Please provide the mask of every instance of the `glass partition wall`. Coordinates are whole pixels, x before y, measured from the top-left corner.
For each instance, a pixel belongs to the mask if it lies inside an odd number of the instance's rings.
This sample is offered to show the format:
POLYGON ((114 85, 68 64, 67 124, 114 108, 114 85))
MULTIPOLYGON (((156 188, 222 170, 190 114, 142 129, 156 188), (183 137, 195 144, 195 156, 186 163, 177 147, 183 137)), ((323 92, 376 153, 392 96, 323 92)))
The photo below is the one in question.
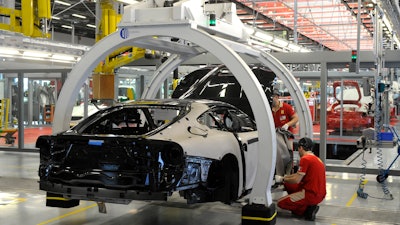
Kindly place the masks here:
POLYGON ((68 70, 48 71, 44 70, 37 71, 33 70, 29 71, 20 70, 18 71, 2 71, 0 78, 0 149, 4 150, 19 151, 36 151, 35 144, 37 137, 44 134, 51 134, 51 127, 54 115, 54 111, 58 95, 62 87, 62 80, 65 79, 68 70))
MULTIPOLYGON (((63 82, 67 77, 70 70, 65 69, 47 70, 8 70, 0 71, 0 150, 7 151, 14 151, 37 152, 35 145, 38 136, 43 135, 52 134, 52 124, 58 96, 62 88, 63 82)), ((118 78, 115 83, 115 96, 119 96, 114 101, 134 100, 139 98, 145 86, 150 80, 153 71, 151 70, 132 73, 121 73, 117 74, 118 78)), ((103 100, 91 101, 94 99, 91 79, 90 77, 77 94, 76 103, 73 109, 71 119, 70 126, 74 125, 82 119, 90 115, 95 112, 100 108, 104 108, 110 104, 110 100, 103 100)), ((170 91, 168 89, 171 85, 168 84, 169 80, 160 90, 158 97, 167 98, 170 91)))
POLYGON ((397 75, 398 68, 386 69, 382 79, 376 82, 374 69, 361 69, 359 74, 349 72, 347 68, 329 68, 326 72, 327 76, 323 80, 321 71, 300 72, 300 73, 293 72, 297 78, 309 105, 313 124, 313 135, 316 145, 314 150, 316 154, 324 157, 328 169, 333 171, 361 173, 365 171, 377 174, 379 170, 385 170, 391 174, 400 175, 400 162, 395 160, 398 153, 397 138, 397 130, 400 129, 399 116, 399 99, 400 93, 397 75))

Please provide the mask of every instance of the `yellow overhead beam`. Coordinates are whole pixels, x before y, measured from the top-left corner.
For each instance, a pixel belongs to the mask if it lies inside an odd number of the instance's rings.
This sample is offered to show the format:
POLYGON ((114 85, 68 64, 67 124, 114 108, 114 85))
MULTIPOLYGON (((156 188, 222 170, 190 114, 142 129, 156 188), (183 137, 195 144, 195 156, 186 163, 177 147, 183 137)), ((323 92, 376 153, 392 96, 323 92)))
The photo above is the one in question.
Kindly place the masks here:
MULTIPOLYGON (((108 74, 113 72, 115 68, 118 68, 136 60, 144 57, 145 53, 145 49, 143 49, 135 47, 127 47, 125 51, 121 51, 120 54, 113 56, 115 57, 108 56, 107 59, 108 61, 101 66, 101 72, 104 73, 108 74)), ((124 49, 123 47, 121 50, 124 49)))

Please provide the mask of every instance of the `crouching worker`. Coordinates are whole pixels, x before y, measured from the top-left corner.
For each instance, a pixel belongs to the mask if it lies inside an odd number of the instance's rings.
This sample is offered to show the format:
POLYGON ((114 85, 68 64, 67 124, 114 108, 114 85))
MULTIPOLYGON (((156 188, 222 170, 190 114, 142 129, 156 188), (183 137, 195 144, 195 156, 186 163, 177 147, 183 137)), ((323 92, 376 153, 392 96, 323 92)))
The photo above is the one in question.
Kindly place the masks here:
POLYGON ((319 209, 318 205, 325 198, 326 192, 326 177, 325 166, 321 160, 312 153, 313 142, 310 138, 304 137, 298 141, 298 149, 300 157, 299 169, 296 173, 284 176, 282 181, 286 190, 289 194, 283 197, 278 200, 277 205, 283 209, 290 210, 294 215, 304 217, 306 220, 315 221, 315 216, 319 209))

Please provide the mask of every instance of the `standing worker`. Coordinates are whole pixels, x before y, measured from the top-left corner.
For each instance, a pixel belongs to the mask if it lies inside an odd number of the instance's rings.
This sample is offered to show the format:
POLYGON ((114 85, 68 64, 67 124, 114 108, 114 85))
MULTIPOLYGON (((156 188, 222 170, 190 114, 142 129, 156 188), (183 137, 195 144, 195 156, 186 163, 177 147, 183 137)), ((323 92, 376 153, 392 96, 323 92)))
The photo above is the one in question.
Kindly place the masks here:
POLYGON ((272 99, 272 103, 271 108, 274 120, 275 126, 277 128, 281 128, 284 130, 288 130, 293 133, 294 129, 293 127, 298 121, 298 116, 291 105, 287 103, 283 102, 282 103, 279 99, 280 93, 276 90, 275 89, 272 93, 271 97, 272 99))
POLYGON ((310 138, 304 137, 298 141, 298 149, 300 157, 299 169, 296 173, 284 176, 282 180, 276 182, 283 182, 285 188, 289 195, 283 197, 278 200, 277 205, 283 209, 290 210, 294 215, 303 217, 307 220, 311 221, 315 221, 315 216, 319 209, 318 204, 323 201, 326 195, 326 174, 325 166, 321 160, 312 153, 313 142, 310 138))

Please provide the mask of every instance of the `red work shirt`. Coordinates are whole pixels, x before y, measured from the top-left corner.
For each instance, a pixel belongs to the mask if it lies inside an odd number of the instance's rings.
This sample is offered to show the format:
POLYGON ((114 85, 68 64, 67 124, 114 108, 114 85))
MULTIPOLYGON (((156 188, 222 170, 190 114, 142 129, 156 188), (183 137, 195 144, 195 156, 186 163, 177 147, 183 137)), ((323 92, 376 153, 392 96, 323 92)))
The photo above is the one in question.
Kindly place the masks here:
POLYGON ((313 204, 317 204, 321 202, 325 198, 326 194, 326 179, 325 166, 319 158, 313 154, 305 155, 300 159, 298 173, 304 175, 304 176, 300 184, 301 188, 305 190, 306 196, 309 202, 313 204))
MULTIPOLYGON (((285 124, 291 120, 291 118, 295 113, 294 109, 293 108, 290 104, 283 102, 281 102, 280 105, 281 106, 276 112, 272 111, 273 116, 276 129, 281 127, 285 124)), ((293 133, 294 130, 292 126, 291 125, 288 129, 289 131, 293 133)))

